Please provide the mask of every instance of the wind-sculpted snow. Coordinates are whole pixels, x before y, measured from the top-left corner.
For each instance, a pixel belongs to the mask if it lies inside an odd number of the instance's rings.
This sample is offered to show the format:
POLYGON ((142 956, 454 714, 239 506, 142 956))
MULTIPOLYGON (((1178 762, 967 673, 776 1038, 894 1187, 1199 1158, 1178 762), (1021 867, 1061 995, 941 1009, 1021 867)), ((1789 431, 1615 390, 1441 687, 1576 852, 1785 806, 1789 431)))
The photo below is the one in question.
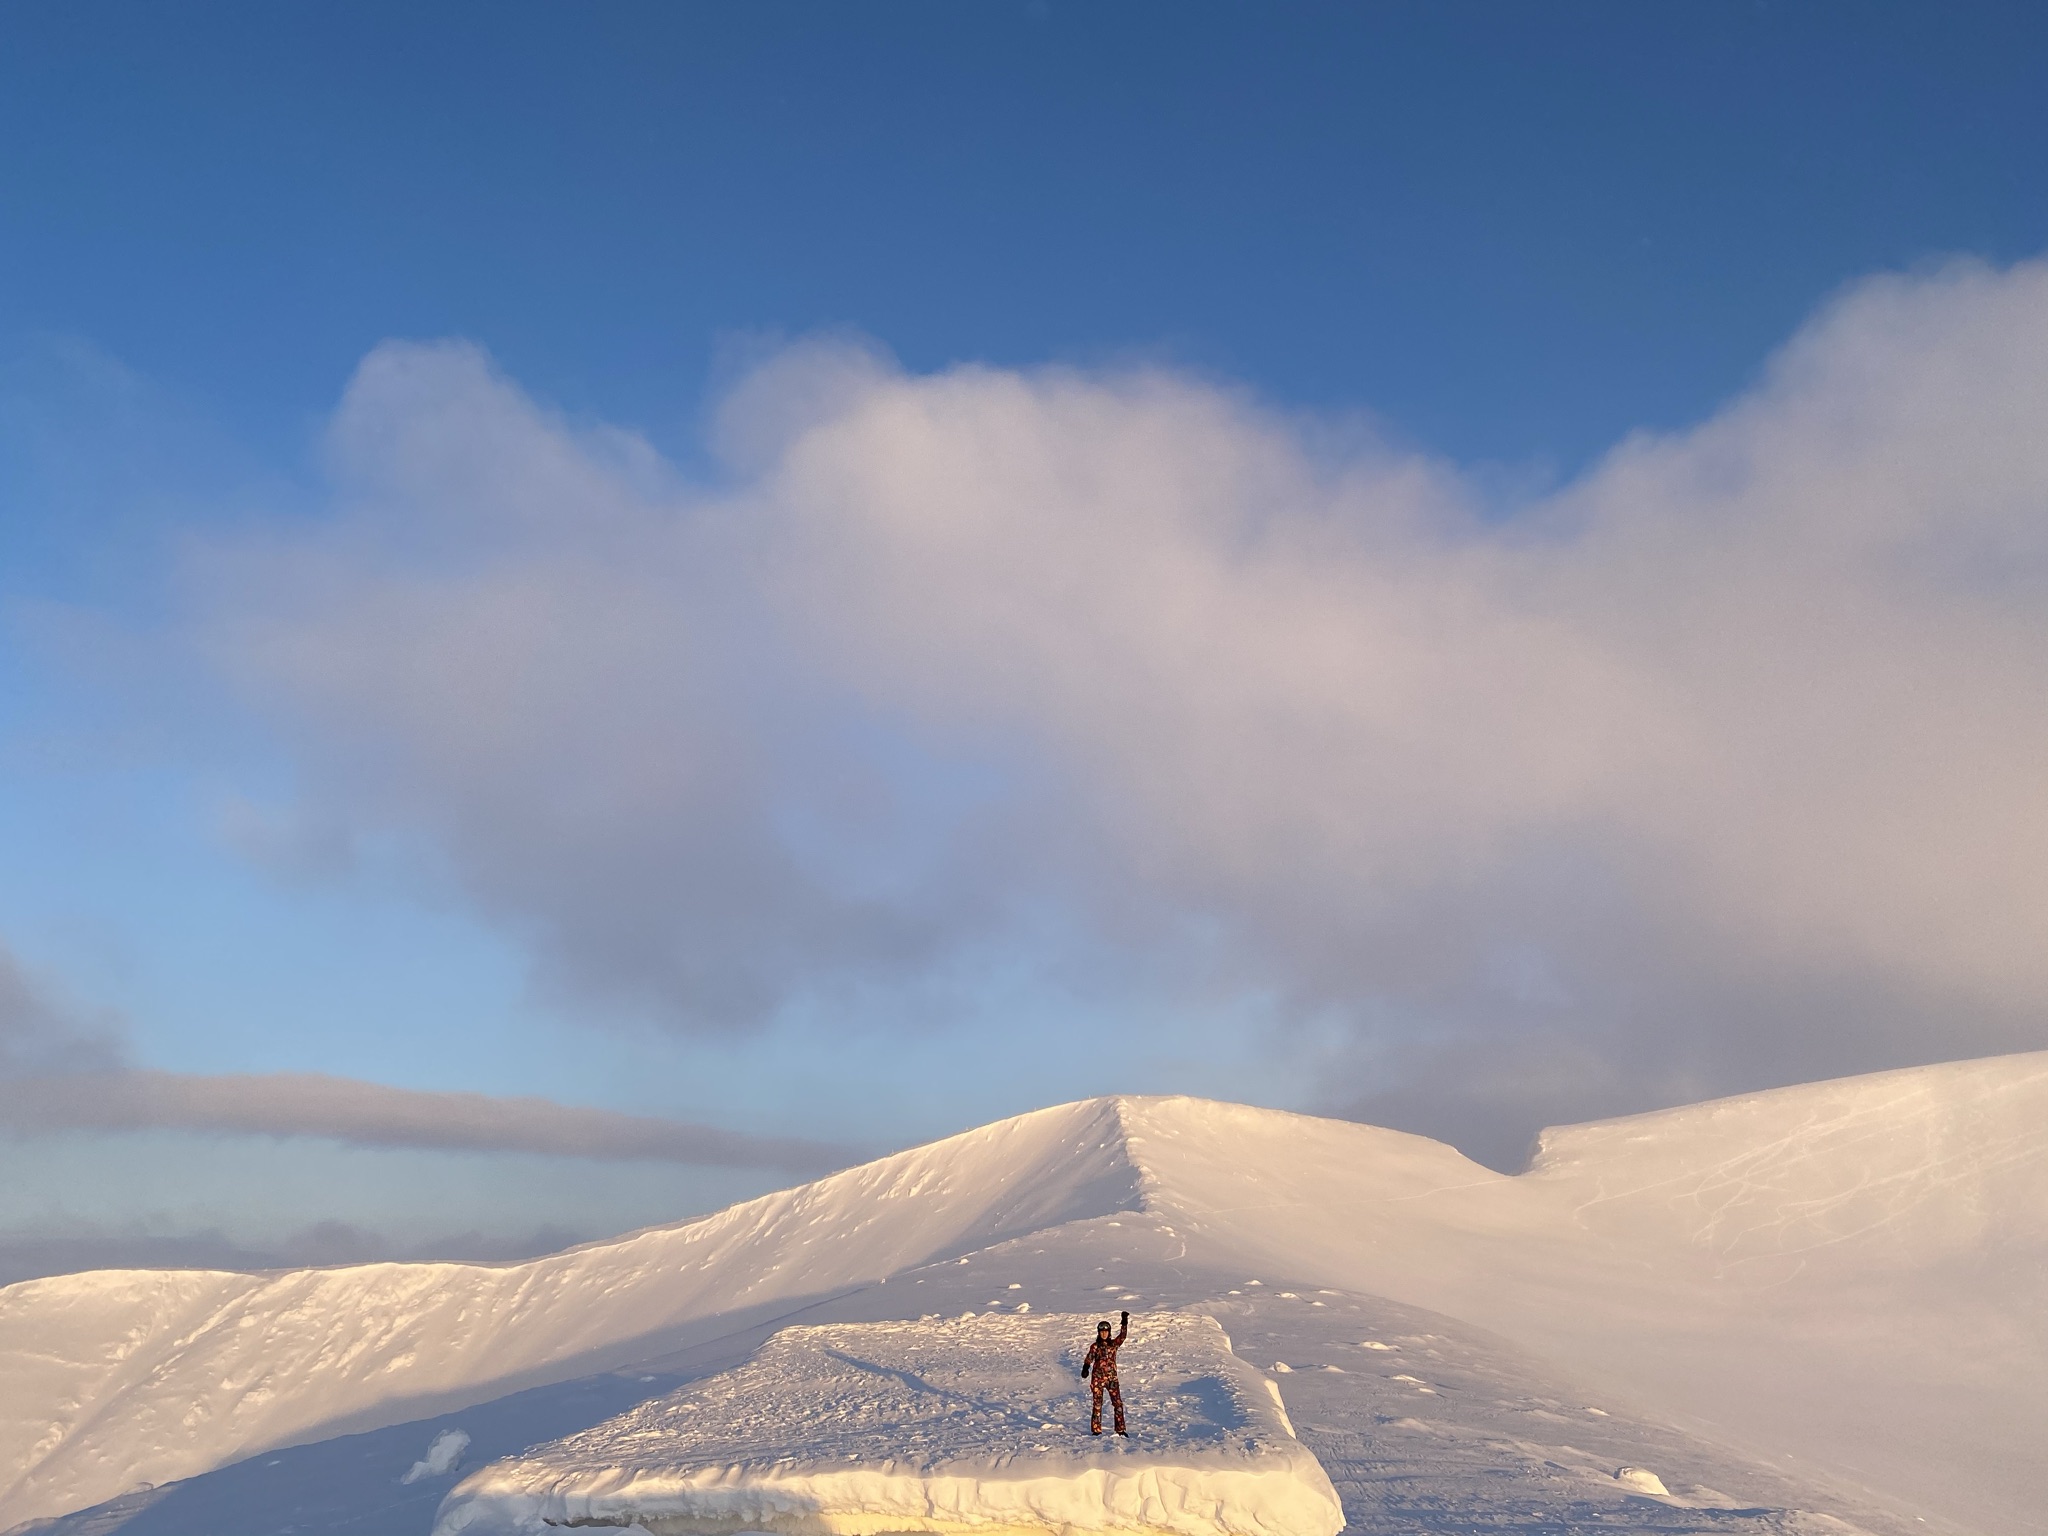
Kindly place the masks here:
POLYGON ((1723 1275, 1774 1281, 1813 1265, 1922 1267, 1946 1255, 2039 1249, 2048 1239, 2048 1055, 1952 1064, 1782 1090, 1544 1133, 1533 1176, 1570 1191, 1577 1218, 1593 1230, 1642 1236, 1654 1232, 1710 1252, 1723 1275))
POLYGON ((866 1317, 917 1316, 916 1266, 1086 1229, 1177 1273, 1280 1277, 1425 1308, 1500 1335, 1571 1373, 1760 1454, 1829 1470, 1909 1509, 2003 1536, 2048 1531, 2048 1462, 2038 1444, 2048 1413, 2048 1052, 1844 1080, 1549 1133, 1530 1172, 1503 1177, 1425 1139, 1358 1125, 1189 1099, 1108 1099, 1037 1112, 688 1223, 515 1266, 387 1265, 281 1274, 106 1273, 38 1281, 0 1291, 0 1523, 69 1511, 273 1448, 422 1418, 741 1333, 860 1289, 866 1317))
POLYGON ((790 1536, 874 1536, 879 1533, 1153 1532, 1184 1536, 1334 1536, 1344 1523, 1338 1497, 1314 1456, 1296 1440, 1276 1392, 1233 1352, 1219 1324, 1209 1317, 1166 1313, 1134 1321, 1122 1367, 1138 1418, 1134 1440, 1089 1436, 1074 1369, 1094 1325, 1089 1315, 1054 1314, 790 1328, 776 1335, 754 1360, 579 1434, 482 1469, 463 1480, 443 1505, 435 1536, 539 1536, 564 1525, 634 1526, 666 1536, 723 1536, 740 1530, 790 1536))

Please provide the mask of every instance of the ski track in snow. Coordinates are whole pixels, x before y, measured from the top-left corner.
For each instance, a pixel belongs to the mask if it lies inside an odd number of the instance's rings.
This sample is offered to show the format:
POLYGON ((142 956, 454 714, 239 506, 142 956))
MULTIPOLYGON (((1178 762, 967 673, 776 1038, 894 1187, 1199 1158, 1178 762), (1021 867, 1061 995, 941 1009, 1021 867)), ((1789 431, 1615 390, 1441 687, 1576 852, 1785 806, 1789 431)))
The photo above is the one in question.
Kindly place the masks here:
POLYGON ((1371 1128, 1192 1100, 1098 1100, 1022 1117, 691 1222, 517 1266, 390 1265, 260 1276, 167 1272, 61 1277, 0 1290, 0 1485, 0 1519, 47 1515, 46 1536, 425 1535, 448 1488, 481 1465, 586 1428, 745 1360, 783 1323, 862 1322, 979 1312, 1202 1309, 1280 1386, 1301 1439, 1324 1462, 1354 1532, 1688 1531, 2022 1536, 2048 1530, 2048 1457, 2048 1052, 1817 1085, 1548 1133, 1530 1174, 1495 1176, 1434 1142, 1371 1128), (450 1430, 471 1437, 456 1466, 400 1482, 450 1430), (1642 1467, 1671 1492, 1661 1499, 1615 1476, 1642 1467))

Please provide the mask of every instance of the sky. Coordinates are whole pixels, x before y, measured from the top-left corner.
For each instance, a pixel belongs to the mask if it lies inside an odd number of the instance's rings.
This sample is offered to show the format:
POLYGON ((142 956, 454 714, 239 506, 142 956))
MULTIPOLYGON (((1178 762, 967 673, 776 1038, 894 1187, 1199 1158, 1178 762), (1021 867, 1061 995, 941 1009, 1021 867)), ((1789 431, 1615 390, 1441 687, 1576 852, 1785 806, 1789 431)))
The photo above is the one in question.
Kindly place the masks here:
POLYGON ((385 1255, 511 1256, 683 1216, 985 1120, 1100 1092, 1191 1092, 1390 1124, 1516 1168, 1538 1128, 1798 1081, 2048 1045, 2048 31, 2025 5, 1030 4, 11 5, 0 19, 0 1207, 0 1280, 97 1264, 337 1262, 385 1255))

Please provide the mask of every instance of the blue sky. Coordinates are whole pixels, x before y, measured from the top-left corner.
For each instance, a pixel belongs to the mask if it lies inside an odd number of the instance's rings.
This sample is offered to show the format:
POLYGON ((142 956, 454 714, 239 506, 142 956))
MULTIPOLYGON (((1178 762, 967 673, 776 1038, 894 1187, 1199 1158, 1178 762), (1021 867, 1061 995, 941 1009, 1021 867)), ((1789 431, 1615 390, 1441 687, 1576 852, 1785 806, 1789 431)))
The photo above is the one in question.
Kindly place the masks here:
MULTIPOLYGON (((1189 1091, 1381 1118, 1509 1160, 1535 1124, 1833 1073, 2048 1043, 2027 851, 1969 818, 2040 819, 2027 710, 2044 652, 2030 609, 2043 521, 2029 348, 2048 224, 2048 26, 2024 6, 1023 5, 15 6, 0 63, 0 938, 20 979, 11 1073, 33 1082, 53 1041, 102 1051, 94 1070, 198 1080, 304 1072, 422 1092, 517 1096, 871 1151, 1100 1090, 1189 1091)), ((0 1230, 48 1266, 204 1239, 229 1256, 279 1253, 318 1219, 360 1228, 332 1253, 493 1247, 668 1218, 786 1180, 803 1159, 762 1167, 422 1144, 420 1131, 278 1137, 207 1095, 98 1129, 20 1124, 0 1230)))

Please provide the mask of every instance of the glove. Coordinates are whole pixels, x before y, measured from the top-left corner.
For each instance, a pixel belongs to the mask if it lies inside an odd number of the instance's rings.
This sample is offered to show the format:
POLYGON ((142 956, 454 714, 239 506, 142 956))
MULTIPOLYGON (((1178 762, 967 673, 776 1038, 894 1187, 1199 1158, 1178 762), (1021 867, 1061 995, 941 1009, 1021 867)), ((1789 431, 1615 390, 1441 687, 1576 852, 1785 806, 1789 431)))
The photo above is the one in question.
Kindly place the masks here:
POLYGON ((1121 1320, 1123 1325, 1127 1326, 1130 1315, 1127 1310, 1121 1313, 1121 1320))

